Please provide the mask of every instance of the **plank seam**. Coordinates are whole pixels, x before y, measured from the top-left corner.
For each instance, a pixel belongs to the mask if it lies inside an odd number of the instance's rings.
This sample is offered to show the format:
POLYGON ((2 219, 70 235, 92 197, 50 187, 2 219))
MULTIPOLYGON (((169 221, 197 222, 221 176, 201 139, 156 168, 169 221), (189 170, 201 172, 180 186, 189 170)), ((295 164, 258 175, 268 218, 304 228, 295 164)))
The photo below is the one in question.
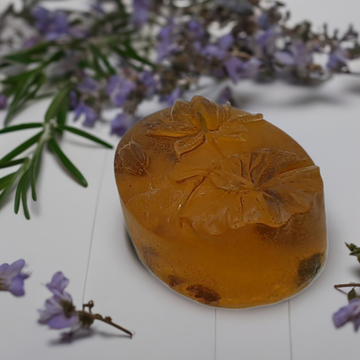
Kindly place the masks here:
POLYGON ((102 167, 101 169, 101 173, 102 175, 100 181, 96 200, 95 205, 95 209, 93 219, 92 229, 91 233, 91 237, 88 255, 87 267, 85 276, 85 280, 82 298, 82 303, 85 303, 84 299, 85 295, 86 288, 88 276, 89 269, 90 265, 91 253, 93 242, 94 233, 96 216, 97 216, 101 190, 104 177, 105 176, 104 171, 107 156, 108 152, 106 149, 102 167))

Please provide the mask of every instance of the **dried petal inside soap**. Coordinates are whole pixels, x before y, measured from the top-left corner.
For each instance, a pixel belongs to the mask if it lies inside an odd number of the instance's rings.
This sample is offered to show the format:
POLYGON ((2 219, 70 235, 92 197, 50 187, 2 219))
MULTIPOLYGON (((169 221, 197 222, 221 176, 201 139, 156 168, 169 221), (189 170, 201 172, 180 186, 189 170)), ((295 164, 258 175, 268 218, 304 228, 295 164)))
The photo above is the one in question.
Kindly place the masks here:
POLYGON ((131 175, 145 175, 150 163, 150 158, 140 145, 133 141, 131 141, 118 150, 117 158, 118 164, 119 169, 131 175))

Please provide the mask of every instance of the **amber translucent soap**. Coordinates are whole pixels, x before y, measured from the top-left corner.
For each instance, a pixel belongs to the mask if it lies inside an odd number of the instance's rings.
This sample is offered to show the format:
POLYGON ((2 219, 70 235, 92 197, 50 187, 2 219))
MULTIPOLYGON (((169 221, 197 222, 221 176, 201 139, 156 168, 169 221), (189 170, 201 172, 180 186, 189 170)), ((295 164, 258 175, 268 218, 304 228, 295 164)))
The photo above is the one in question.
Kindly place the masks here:
POLYGON ((229 308, 244 308, 276 303, 297 294, 311 283, 324 265, 327 247, 323 187, 319 169, 300 145, 284 132, 263 119, 261 114, 254 115, 227 105, 221 106, 196 95, 191 101, 177 101, 174 106, 147 116, 133 126, 122 138, 117 148, 115 158, 115 176, 127 228, 141 261, 157 277, 177 292, 206 305, 229 308))

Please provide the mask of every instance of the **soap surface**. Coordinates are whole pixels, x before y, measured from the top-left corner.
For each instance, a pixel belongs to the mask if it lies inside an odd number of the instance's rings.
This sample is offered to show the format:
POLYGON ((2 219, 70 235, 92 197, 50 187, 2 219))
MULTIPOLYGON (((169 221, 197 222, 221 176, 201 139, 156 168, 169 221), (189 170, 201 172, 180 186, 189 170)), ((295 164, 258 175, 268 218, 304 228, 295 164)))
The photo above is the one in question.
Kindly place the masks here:
POLYGON ((200 96, 196 96, 190 101, 177 101, 174 106, 149 115, 138 122, 123 136, 117 148, 115 158, 115 176, 127 228, 141 261, 156 276, 175 291, 206 305, 229 308, 245 308, 276 303, 297 294, 312 282, 325 263, 327 246, 323 186, 319 169, 300 145, 284 132, 263 119, 261 114, 253 114, 233 108, 228 104, 224 106, 215 104, 200 96))

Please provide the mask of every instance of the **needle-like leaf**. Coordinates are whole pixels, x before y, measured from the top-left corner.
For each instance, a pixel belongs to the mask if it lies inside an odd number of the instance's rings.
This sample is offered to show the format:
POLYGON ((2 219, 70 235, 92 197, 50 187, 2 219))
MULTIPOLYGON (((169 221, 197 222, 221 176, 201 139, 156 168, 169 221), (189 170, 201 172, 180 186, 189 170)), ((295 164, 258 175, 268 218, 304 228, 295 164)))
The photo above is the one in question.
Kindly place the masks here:
POLYGON ((95 142, 102 145, 107 148, 112 149, 113 147, 112 145, 90 134, 84 131, 77 129, 77 128, 65 125, 59 125, 57 128, 61 130, 66 130, 73 133, 86 138, 95 142))
POLYGON ((42 127, 45 125, 42 123, 24 123, 26 124, 22 124, 11 126, 6 127, 0 130, 0 134, 16 131, 26 129, 37 128, 42 127))
POLYGON ((87 181, 81 173, 75 166, 66 156, 62 151, 56 141, 52 138, 49 140, 49 144, 52 148, 58 157, 59 159, 72 175, 85 187, 89 186, 88 185, 87 181))
POLYGON ((45 122, 49 122, 52 119, 56 117, 63 103, 65 98, 68 96, 70 92, 72 87, 71 85, 67 85, 55 95, 45 115, 45 122))
POLYGON ((31 146, 37 142, 43 133, 44 132, 40 132, 23 143, 10 152, 1 159, 0 160, 0 165, 7 163, 7 162, 26 150, 31 146))
POLYGON ((19 158, 21 159, 13 160, 9 161, 5 163, 0 163, 0 169, 9 167, 14 166, 20 164, 21 164, 27 159, 25 158, 19 158))

